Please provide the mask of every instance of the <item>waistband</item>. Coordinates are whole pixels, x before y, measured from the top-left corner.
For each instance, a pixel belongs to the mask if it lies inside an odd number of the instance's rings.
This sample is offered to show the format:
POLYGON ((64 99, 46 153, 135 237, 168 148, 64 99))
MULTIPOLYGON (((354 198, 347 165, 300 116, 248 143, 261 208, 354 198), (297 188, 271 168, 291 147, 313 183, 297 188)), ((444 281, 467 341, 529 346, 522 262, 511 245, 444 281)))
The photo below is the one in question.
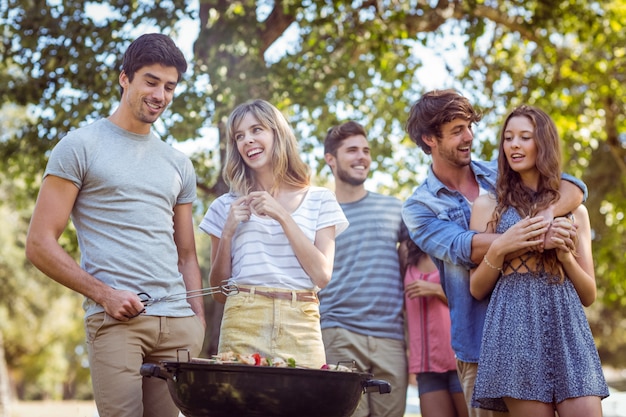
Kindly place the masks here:
POLYGON ((258 295, 274 299, 280 299, 296 301, 316 302, 319 303, 318 297, 316 292, 307 290, 285 290, 281 291, 273 290, 260 290, 259 287, 238 286, 239 292, 245 292, 254 295, 258 295))

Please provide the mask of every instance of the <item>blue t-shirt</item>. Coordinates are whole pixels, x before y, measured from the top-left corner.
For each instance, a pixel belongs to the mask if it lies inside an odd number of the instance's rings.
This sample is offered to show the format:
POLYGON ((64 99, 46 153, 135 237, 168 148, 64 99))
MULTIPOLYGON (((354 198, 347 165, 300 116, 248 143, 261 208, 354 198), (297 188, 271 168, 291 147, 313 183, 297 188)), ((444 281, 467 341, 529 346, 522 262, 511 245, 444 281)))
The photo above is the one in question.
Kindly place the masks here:
POLYGON ((330 283, 319 292, 321 320, 322 328, 340 327, 359 334, 377 337, 404 340, 403 304, 404 296, 397 249, 399 242, 408 238, 407 232, 401 217, 402 202, 396 198, 375 193, 369 192, 364 198, 355 202, 340 204, 349 222, 349 226, 336 240, 336 249, 333 273, 330 283))

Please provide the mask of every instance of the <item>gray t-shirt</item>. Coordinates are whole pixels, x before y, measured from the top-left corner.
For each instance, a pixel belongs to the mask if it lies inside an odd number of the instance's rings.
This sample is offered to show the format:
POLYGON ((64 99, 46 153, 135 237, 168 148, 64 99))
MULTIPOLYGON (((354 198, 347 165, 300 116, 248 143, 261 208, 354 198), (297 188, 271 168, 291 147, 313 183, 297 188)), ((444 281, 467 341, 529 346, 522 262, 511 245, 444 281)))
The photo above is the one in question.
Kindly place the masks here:
POLYGON ((350 224, 346 231, 336 238, 336 248, 332 278, 329 284, 319 292, 322 329, 336 327, 340 327, 359 334, 382 338, 404 340, 404 330, 403 307, 404 300, 403 281, 400 271, 397 248, 399 243, 409 237, 401 215, 402 202, 396 198, 368 191, 367 196, 355 202, 340 204, 350 224))
MULTIPOLYGON (((196 177, 190 158, 159 139, 155 134, 139 135, 126 131, 106 119, 101 119, 92 124, 71 132, 59 142, 52 152, 44 176, 53 175, 73 182, 80 189, 71 215, 77 233, 81 254, 81 268, 113 288, 148 293, 154 298, 186 292, 183 278, 177 267, 178 257, 173 235, 173 210, 176 205, 194 202, 196 195, 196 177)), ((188 303, 183 301, 158 303, 147 308, 146 314, 164 316, 181 317, 194 315, 188 303)), ((84 303, 85 317, 105 310, 88 297, 84 303)))

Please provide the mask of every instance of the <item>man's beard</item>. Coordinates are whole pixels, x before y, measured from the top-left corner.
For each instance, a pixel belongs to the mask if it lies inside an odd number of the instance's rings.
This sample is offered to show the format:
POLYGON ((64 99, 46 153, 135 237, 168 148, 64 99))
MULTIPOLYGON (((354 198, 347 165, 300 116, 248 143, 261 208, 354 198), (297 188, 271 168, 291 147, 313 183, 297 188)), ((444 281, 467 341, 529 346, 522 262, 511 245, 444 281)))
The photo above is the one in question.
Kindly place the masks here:
POLYGON ((459 157, 458 153, 456 148, 438 148, 438 153, 441 158, 445 160, 448 164, 453 165, 458 167, 462 167, 470 165, 471 161, 471 153, 469 158, 459 157))
POLYGON ((358 186, 362 185, 365 181, 366 178, 356 178, 349 175, 347 171, 343 170, 342 168, 338 166, 337 169, 336 175, 338 179, 353 186, 358 186))

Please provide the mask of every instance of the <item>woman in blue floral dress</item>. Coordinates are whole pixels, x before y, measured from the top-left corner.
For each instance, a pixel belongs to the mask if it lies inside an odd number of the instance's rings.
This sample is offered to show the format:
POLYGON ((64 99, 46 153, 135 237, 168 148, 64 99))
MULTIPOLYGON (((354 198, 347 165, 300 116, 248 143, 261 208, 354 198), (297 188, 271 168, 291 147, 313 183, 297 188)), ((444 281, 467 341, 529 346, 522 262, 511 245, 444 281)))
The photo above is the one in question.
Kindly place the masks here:
POLYGON ((470 227, 475 230, 500 233, 500 237, 493 242, 479 266, 471 274, 470 289, 474 297, 481 299, 491 294, 484 330, 473 400, 473 406, 501 411, 509 411, 511 416, 554 417, 555 409, 560 417, 594 417, 602 415, 601 399, 609 395, 598 354, 583 308, 593 303, 596 297, 596 286, 591 247, 591 230, 587 209, 581 205, 569 216, 556 218, 550 223, 537 214, 559 198, 559 186, 561 174, 559 137, 553 121, 545 112, 531 106, 520 106, 507 117, 500 137, 499 158, 499 173, 496 196, 481 196, 474 203, 470 227), (549 238, 543 240, 550 228, 549 238))

